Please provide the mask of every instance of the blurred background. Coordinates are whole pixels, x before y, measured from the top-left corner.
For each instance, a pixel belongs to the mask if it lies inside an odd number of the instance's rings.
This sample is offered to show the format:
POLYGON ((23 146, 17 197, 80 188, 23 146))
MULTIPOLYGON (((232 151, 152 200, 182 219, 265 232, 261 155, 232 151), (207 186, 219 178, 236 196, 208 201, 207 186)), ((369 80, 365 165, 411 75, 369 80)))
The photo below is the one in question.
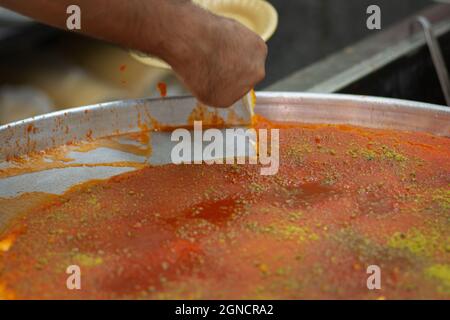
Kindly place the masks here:
MULTIPOLYGON (((268 43, 269 49, 266 78, 256 90, 338 92, 387 96, 445 104, 442 92, 420 28, 416 30, 419 36, 413 37, 413 19, 418 14, 426 15, 437 29, 445 60, 449 63, 450 55, 449 41, 450 5, 446 1, 418 0, 293 0, 269 0, 279 13, 279 27, 268 43), (382 30, 368 30, 366 26, 366 8, 372 4, 380 5, 382 15, 382 30)), ((160 96, 156 85, 161 82, 167 83, 168 95, 188 94, 171 71, 147 66, 133 59, 126 50, 103 42, 48 27, 0 9, 0 123, 6 123, 55 110, 115 100, 160 96)))

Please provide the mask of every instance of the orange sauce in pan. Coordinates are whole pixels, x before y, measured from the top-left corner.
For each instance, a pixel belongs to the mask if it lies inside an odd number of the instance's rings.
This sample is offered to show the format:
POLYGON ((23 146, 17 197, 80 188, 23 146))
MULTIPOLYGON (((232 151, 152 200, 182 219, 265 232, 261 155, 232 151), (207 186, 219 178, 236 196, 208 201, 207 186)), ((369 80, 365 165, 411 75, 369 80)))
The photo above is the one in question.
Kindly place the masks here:
POLYGON ((386 299, 409 298, 450 299, 450 139, 424 134, 359 128, 348 126, 277 124, 259 119, 256 127, 280 127, 280 170, 276 176, 261 176, 258 165, 170 165, 147 167, 102 181, 93 181, 74 187, 61 196, 40 194, 24 195, 19 199, 0 200, 0 206, 20 213, 0 235, 0 298, 141 298, 158 299, 201 298, 258 299, 337 298, 386 299), (368 265, 378 265, 382 271, 382 290, 367 290, 368 265), (80 265, 82 290, 68 290, 66 268, 71 265, 80 265), (17 204, 25 204, 20 211, 17 204))
POLYGON ((167 84, 163 82, 159 82, 157 85, 157 87, 161 97, 163 98, 167 96, 167 84))
POLYGON ((57 148, 47 150, 44 152, 36 152, 28 154, 26 157, 17 157, 8 159, 11 166, 7 168, 0 169, 0 178, 4 178, 23 174, 42 171, 46 170, 73 167, 92 167, 101 166, 124 167, 133 167, 140 168, 145 165, 140 163, 125 161, 110 163, 97 163, 93 164, 85 163, 78 163, 72 158, 68 156, 68 152, 88 152, 100 148, 107 148, 133 154, 138 156, 149 157, 152 152, 150 138, 150 134, 146 128, 147 131, 132 133, 120 136, 115 136, 92 140, 85 142, 75 143, 57 148), (120 137, 126 137, 128 140, 137 142, 141 145, 137 145, 120 141, 120 137))

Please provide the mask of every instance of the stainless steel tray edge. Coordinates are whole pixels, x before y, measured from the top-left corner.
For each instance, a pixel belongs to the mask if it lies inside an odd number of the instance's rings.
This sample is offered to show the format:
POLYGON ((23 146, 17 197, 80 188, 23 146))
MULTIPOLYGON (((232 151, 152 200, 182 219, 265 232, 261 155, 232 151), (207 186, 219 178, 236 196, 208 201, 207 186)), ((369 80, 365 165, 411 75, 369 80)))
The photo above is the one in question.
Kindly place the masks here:
MULTIPOLYGON (((142 130, 143 126, 153 129, 156 123, 173 126, 183 126, 188 124, 188 118, 197 105, 196 99, 192 97, 174 97, 161 99, 145 99, 110 102, 64 110, 27 119, 6 125, 0 126, 0 160, 58 146, 72 142, 142 130)), ((450 136, 450 108, 418 102, 394 99, 352 95, 279 92, 258 92, 255 112, 269 119, 279 121, 307 123, 346 124, 375 128, 420 131, 443 136, 450 136)), ((229 110, 223 109, 217 111, 220 116, 227 120, 229 110)), ((227 121, 229 125, 243 125, 237 119, 227 121)))

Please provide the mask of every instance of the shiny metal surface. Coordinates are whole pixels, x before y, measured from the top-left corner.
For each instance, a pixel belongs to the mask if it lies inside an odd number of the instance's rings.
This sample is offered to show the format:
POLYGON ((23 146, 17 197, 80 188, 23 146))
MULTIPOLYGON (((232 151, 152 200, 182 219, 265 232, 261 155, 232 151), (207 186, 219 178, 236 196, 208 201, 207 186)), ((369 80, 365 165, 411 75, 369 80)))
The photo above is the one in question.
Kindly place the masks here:
MULTIPOLYGON (((158 124, 177 127, 187 125, 189 117, 198 104, 193 97, 175 98, 119 101, 65 110, 32 118, 6 125, 0 127, 0 160, 58 146, 72 142, 141 130, 144 125, 151 130, 158 124)), ((312 123, 348 124, 373 128, 395 129, 413 131, 421 131, 444 136, 450 136, 450 109, 440 106, 410 101, 362 96, 327 94, 285 93, 276 92, 258 92, 255 112, 271 120, 293 122, 312 123)), ((245 125, 241 114, 230 118, 231 109, 208 109, 227 121, 229 125, 245 125)), ((204 125, 208 125, 208 119, 204 119, 204 125)))
POLYGON ((440 84, 447 104, 450 108, 450 83, 446 64, 441 51, 437 38, 435 37, 433 28, 431 24, 428 19, 422 16, 417 17, 417 21, 423 29, 425 36, 431 55, 434 66, 440 82, 440 84))
POLYGON ((412 101, 376 97, 336 94, 294 93, 272 93, 268 92, 258 95, 258 102, 255 112, 273 120, 290 122, 336 124, 347 124, 372 128, 389 129, 395 129, 407 131, 420 131, 442 136, 450 136, 450 110, 444 106, 440 106, 412 101))
MULTIPOLYGON (((266 90, 275 91, 309 92, 320 93, 332 93, 339 92, 379 71, 387 68, 404 57, 407 57, 426 46, 426 41, 421 28, 416 25, 416 15, 403 20, 397 24, 389 27, 383 26, 383 30, 372 34, 366 38, 326 57, 299 70, 270 85, 266 90)), ((450 33, 450 6, 442 4, 425 8, 417 14, 426 17, 431 23, 435 37, 439 39, 450 33)), ((395 0, 391 3, 381 5, 384 7, 394 5, 395 0)), ((400 95, 406 99, 405 92, 400 95)), ((297 52, 304 52, 297 48, 297 52)), ((409 81, 414 82, 414 78, 409 81)), ((339 3, 340 7, 344 4, 339 3)))

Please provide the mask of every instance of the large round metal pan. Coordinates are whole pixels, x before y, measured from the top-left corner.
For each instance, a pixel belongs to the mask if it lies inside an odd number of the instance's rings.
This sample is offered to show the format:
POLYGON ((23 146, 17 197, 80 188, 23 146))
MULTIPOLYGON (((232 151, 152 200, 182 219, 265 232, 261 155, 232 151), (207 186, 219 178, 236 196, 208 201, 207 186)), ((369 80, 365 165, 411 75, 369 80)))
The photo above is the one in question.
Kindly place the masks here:
MULTIPOLYGON (((189 116, 197 105, 196 100, 190 96, 175 98, 131 100, 111 102, 65 110, 32 118, 6 125, 0 127, 0 160, 62 145, 71 142, 77 142, 90 138, 94 138, 137 131, 141 130, 143 122, 151 130, 156 123, 177 127, 187 125, 189 116)), ((257 104, 255 112, 271 120, 291 122, 334 124, 347 124, 372 128, 405 130, 406 131, 419 131, 442 136, 450 136, 450 108, 431 104, 393 99, 350 95, 268 92, 259 92, 257 96, 257 104)), ((220 116, 227 120, 229 109, 218 110, 220 116)), ((242 125, 237 117, 228 125, 242 125)))
MULTIPOLYGON (((148 99, 113 102, 77 108, 35 117, 0 127, 0 169, 7 169, 16 165, 14 161, 4 161, 11 157, 23 156, 30 153, 60 146, 73 142, 81 142, 97 138, 155 128, 161 124, 174 127, 188 125, 191 113, 197 108, 197 101, 191 97, 182 98, 148 99)), ((362 96, 264 92, 257 94, 257 104, 255 112, 271 120, 291 122, 333 124, 346 124, 374 128, 420 131, 442 136, 450 136, 450 108, 415 102, 362 96)), ((146 157, 138 157, 134 154, 103 148, 81 153, 73 152, 67 155, 72 159, 67 167, 43 169, 0 178, 0 198, 16 197, 29 192, 42 192, 56 194, 62 194, 73 185, 94 179, 103 179, 129 171, 136 170, 136 166, 118 166, 113 164, 120 162, 147 164, 162 164, 170 162, 171 141, 169 132, 152 132, 150 141, 152 153, 146 157), (97 164, 91 166, 85 164, 97 164)), ((227 120, 228 125, 237 126, 244 125, 236 110, 230 109, 212 109, 208 111, 214 113, 227 120)), ((0 231, 7 223, 11 216, 0 209, 0 231)), ((204 124, 208 124, 209 117, 205 117, 204 124)), ((23 165, 24 157, 18 165, 23 165)))

